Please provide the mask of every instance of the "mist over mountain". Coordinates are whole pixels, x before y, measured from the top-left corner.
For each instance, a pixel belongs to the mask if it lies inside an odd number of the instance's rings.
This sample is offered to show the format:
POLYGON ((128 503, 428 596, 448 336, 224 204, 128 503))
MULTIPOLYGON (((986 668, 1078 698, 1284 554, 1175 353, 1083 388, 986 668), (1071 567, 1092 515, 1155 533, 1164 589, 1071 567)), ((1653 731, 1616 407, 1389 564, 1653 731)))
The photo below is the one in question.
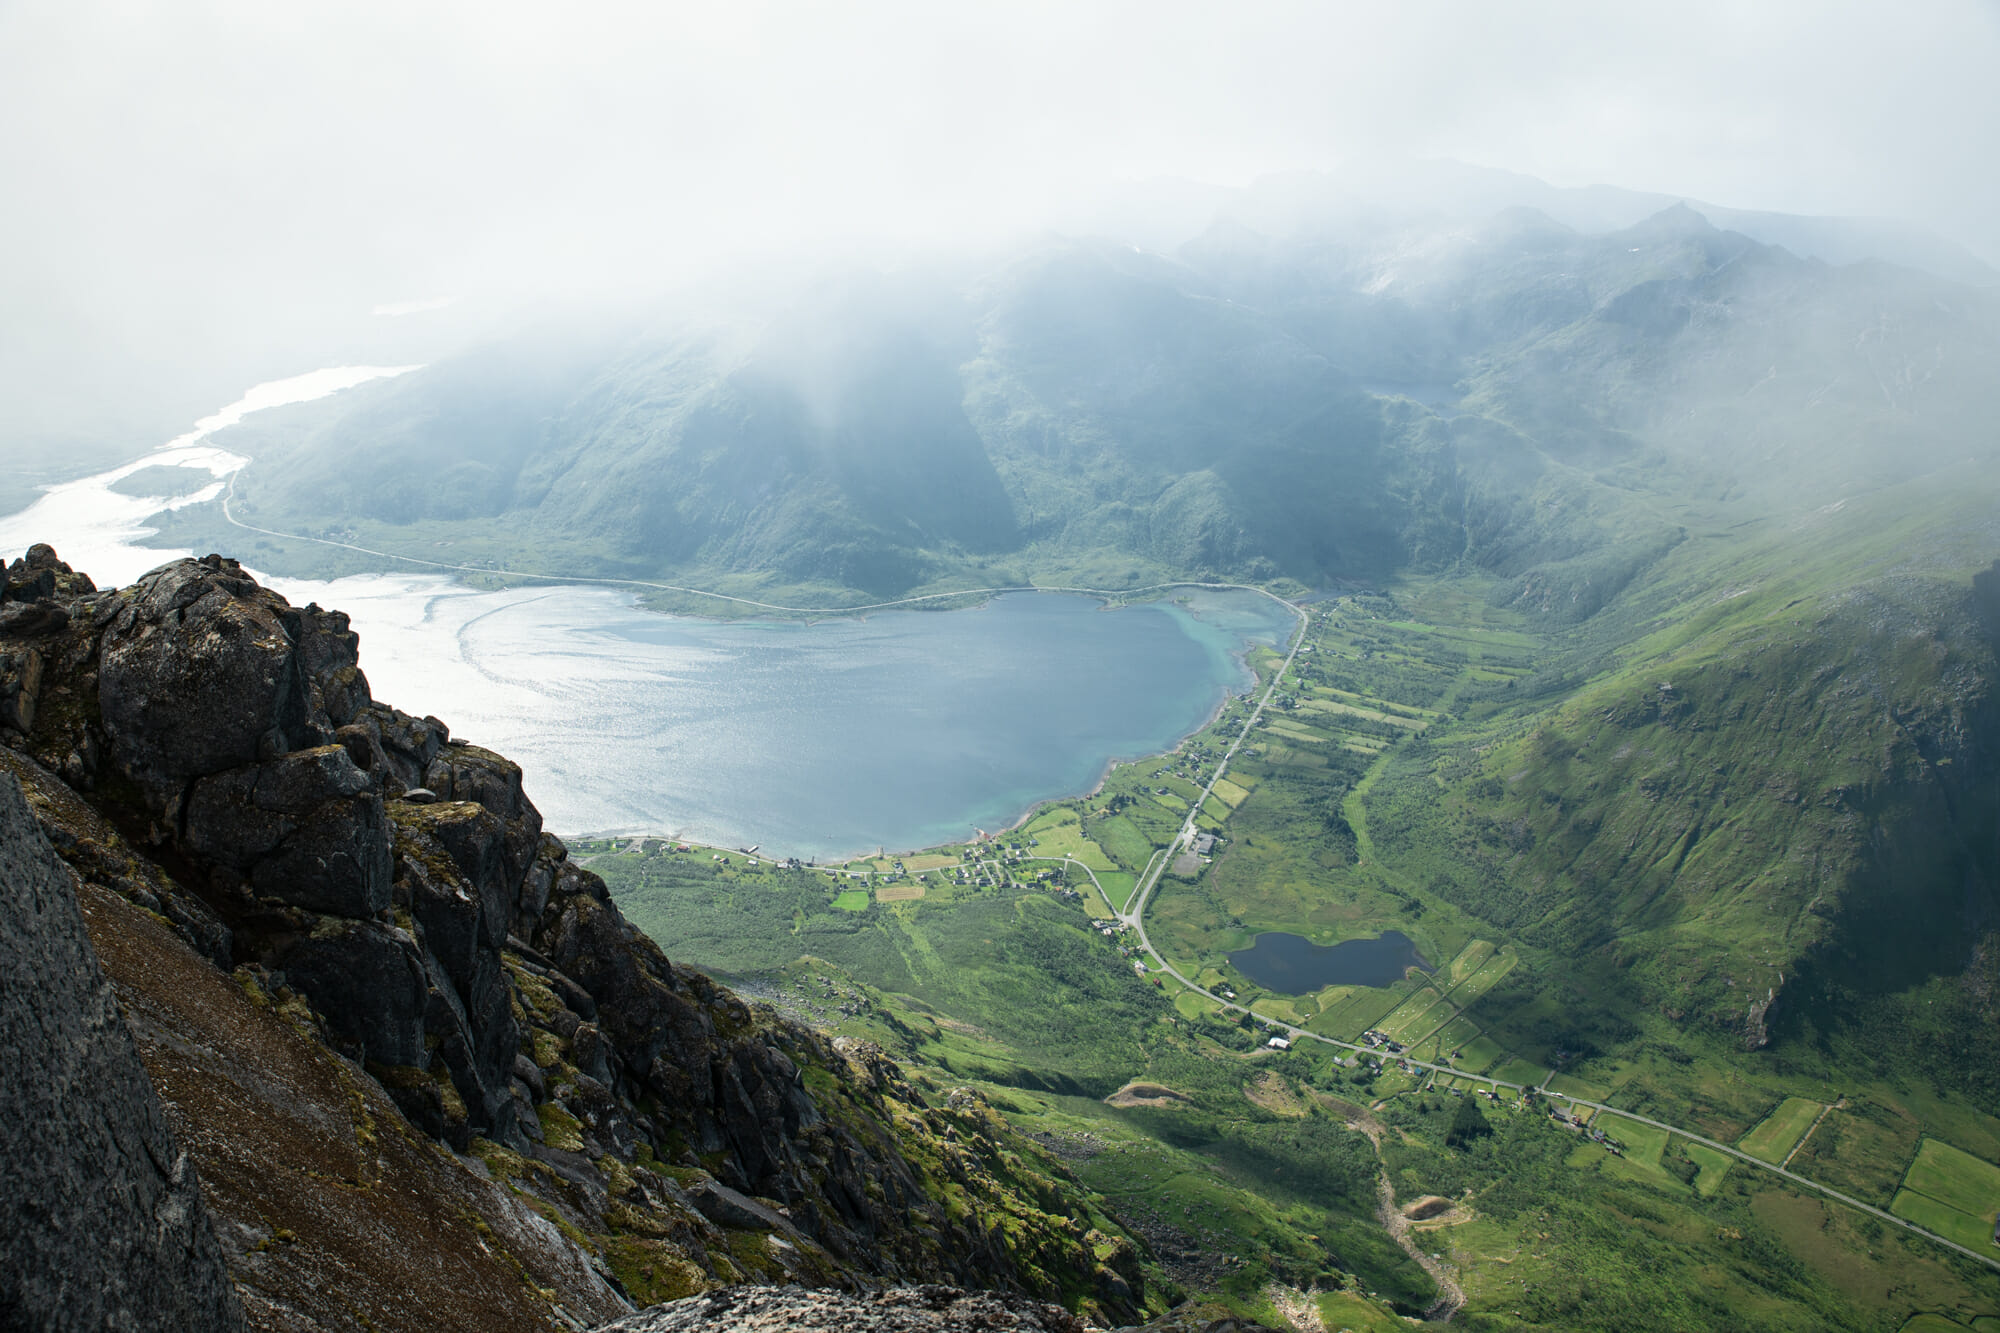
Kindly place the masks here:
POLYGON ((1054 237, 1010 253, 945 263, 842 269, 722 318, 668 303, 579 326, 573 318, 525 330, 228 437, 255 460, 235 487, 238 517, 281 532, 358 535, 360 546, 427 556, 443 541, 514 569, 807 588, 856 601, 1054 574, 1119 587, 1167 576, 1287 581, 1303 588, 1453 566, 1592 587, 1572 603, 1584 615, 1683 533, 1690 504, 1761 514, 1816 508, 1877 484, 1992 456, 2000 309, 1995 291, 1876 259, 1836 266, 1718 227, 1678 203, 1620 230, 1590 234, 1518 205, 1461 225, 1395 213, 1293 212, 1289 231, 1257 231, 1232 208, 1170 255, 1103 240, 1054 237))

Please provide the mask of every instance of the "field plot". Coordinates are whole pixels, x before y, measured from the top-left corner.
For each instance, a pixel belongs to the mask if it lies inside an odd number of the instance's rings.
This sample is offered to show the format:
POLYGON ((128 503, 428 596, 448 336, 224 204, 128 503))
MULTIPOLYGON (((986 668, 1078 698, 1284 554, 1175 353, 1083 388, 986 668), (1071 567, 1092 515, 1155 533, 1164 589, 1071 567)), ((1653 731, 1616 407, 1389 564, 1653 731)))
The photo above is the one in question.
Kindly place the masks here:
POLYGON ((1120 911, 1125 911, 1138 881, 1138 875, 1119 871, 1101 871, 1096 873, 1096 879, 1114 907, 1120 911))
POLYGON ((1394 1040, 1407 1044, 1411 1038, 1425 1035, 1443 1014, 1433 1015, 1432 1011, 1442 1002, 1442 997, 1432 990, 1426 988, 1416 992, 1394 1011, 1374 1026, 1394 1040))
POLYGON ((1480 1029, 1468 1019, 1461 1015, 1454 1018, 1438 1031, 1437 1036, 1444 1055, 1450 1055, 1453 1051, 1466 1049, 1480 1034, 1480 1029))
POLYGON ((1213 1001, 1192 991, 1181 988, 1175 998, 1174 1003, 1177 1012, 1191 1020, 1197 1020, 1203 1016, 1222 1012, 1220 1005, 1213 1001))
POLYGON ((1598 1128, 1624 1145, 1625 1158, 1629 1163, 1665 1174, 1659 1160, 1670 1136, 1667 1131, 1610 1113, 1606 1113, 1599 1118, 1598 1128))
POLYGON ((1791 1169, 1827 1185, 1852 1193, 1877 1206, 1886 1207, 1902 1184, 1906 1169, 1916 1154, 1919 1138, 1916 1124, 1865 1101, 1829 1113, 1792 1160, 1791 1169))
POLYGON ((1380 1021, 1401 1003, 1402 997, 1393 991, 1362 988, 1355 991, 1336 1005, 1325 1010, 1312 1024, 1313 1030, 1345 1040, 1356 1040, 1363 1031, 1379 1026, 1380 1021))
POLYGON ((1720 1187, 1733 1162, 1728 1155, 1700 1144, 1689 1142, 1683 1146, 1688 1158, 1696 1163, 1700 1170, 1694 1184, 1698 1193, 1704 1197, 1712 1197, 1720 1187))
POLYGON ((1450 998, 1461 1009, 1469 1006, 1493 987, 1511 971, 1518 961, 1518 955, 1509 947, 1502 947, 1491 954, 1479 968, 1463 981, 1452 987, 1450 998))
POLYGON ((1970 1215, 1924 1195, 1916 1193, 1906 1188, 1897 1193, 1891 1205, 1891 1212, 1933 1232, 1977 1252, 1989 1254, 1997 1253, 1992 1240, 1992 1222, 1970 1215))
POLYGON ((1761 1122, 1744 1135, 1736 1146, 1746 1153, 1773 1163, 1781 1163, 1818 1117, 1822 1108, 1821 1104, 1802 1098, 1788 1097, 1761 1122))
POLYGON ((904 859, 905 868, 912 873, 918 873, 957 866, 961 859, 955 854, 936 853, 912 854, 904 859))
POLYGON ((1911 1317, 1907 1322, 1902 1325, 1898 1333, 1966 1333, 1967 1326, 1941 1315, 1933 1313, 1921 1313, 1911 1317))
POLYGON ((1292 741, 1314 744, 1323 743, 1332 738, 1324 734, 1295 723, 1279 719, 1269 719, 1262 724, 1267 730, 1292 741))
POLYGON ((1938 1140, 1925 1138, 1903 1182, 1904 1189, 1927 1197, 1967 1215, 1981 1219, 1989 1231, 2000 1206, 2000 1168, 1938 1140))
POLYGON ((1549 1078, 1545 1085, 1548 1091, 1591 1101, 1604 1101, 1610 1094, 1610 1089, 1569 1075, 1558 1073, 1549 1078))
POLYGON ((853 912, 863 911, 870 903, 870 893, 864 889, 848 889, 840 892, 834 898, 832 904, 836 909, 853 912))
POLYGON ((1033 850, 1036 856, 1050 859, 1070 856, 1095 871, 1107 871, 1115 868, 1111 860, 1097 844, 1086 837, 1078 824, 1071 822, 1039 830, 1033 834, 1038 844, 1033 850))
POLYGON ((1227 778, 1216 781, 1212 793, 1234 810, 1250 794, 1246 789, 1227 778))
POLYGON ((919 884, 881 886, 875 890, 876 901, 887 902, 912 901, 922 899, 926 892, 925 887, 919 884))
POLYGON ((1523 1059, 1515 1058, 1506 1061, 1498 1067, 1485 1071, 1489 1076, 1502 1081, 1530 1087, 1538 1087, 1551 1071, 1523 1059))
POLYGON ((1112 859, 1127 868, 1135 871, 1143 867, 1154 850, 1154 843, 1141 831, 1122 816, 1115 815, 1098 820, 1093 830, 1093 838, 1112 859))
POLYGON ((1495 946, 1488 941, 1474 940, 1466 945, 1443 970, 1442 983, 1447 989, 1456 986, 1475 974, 1495 954, 1495 946))
POLYGON ((1463 1048, 1463 1053, 1457 1067, 1472 1073, 1482 1073, 1506 1055, 1505 1049, 1489 1037, 1482 1035, 1475 1038, 1463 1048))

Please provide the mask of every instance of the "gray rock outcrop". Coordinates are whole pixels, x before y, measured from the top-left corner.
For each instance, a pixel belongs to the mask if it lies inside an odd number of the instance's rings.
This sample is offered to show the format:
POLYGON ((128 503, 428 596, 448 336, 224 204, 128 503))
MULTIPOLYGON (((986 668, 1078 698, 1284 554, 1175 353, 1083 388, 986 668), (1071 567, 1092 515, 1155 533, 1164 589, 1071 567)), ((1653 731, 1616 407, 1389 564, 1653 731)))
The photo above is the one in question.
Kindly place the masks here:
POLYGON ((600 1327, 597 1333, 957 1333, 961 1330, 989 1330, 993 1333, 1084 1333, 1085 1324, 1059 1306, 1020 1297, 971 1292, 944 1286, 929 1285, 856 1295, 797 1288, 730 1288, 655 1306, 600 1327))
POLYGON ((90 943, 68 869, 58 860, 12 777, 0 772, 0 1068, 7 1070, 8 1113, 0 1123, 0 1329, 240 1330, 244 1320, 189 1156, 179 1148, 90 943))

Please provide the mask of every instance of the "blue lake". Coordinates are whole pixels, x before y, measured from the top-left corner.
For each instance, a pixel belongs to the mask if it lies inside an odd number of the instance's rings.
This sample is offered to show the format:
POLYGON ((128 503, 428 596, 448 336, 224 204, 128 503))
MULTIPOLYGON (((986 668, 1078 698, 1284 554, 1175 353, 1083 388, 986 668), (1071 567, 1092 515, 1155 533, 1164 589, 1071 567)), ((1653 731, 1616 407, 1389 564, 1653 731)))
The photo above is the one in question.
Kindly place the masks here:
POLYGON ((1295 934, 1276 932, 1259 934, 1251 948, 1228 953, 1229 961, 1250 980, 1267 989, 1286 994, 1308 994, 1329 985, 1386 986, 1401 978, 1410 966, 1430 973, 1434 967, 1418 953, 1412 940, 1398 931, 1388 931, 1377 937, 1347 940, 1327 947, 1295 934))
POLYGON ((377 698, 452 722, 454 733, 521 761, 528 791, 558 833, 650 831, 810 857, 915 849, 1006 828, 1037 803, 1091 790, 1112 761, 1168 750, 1253 681, 1241 658, 1251 645, 1284 642, 1296 619, 1283 605, 1253 593, 1188 592, 1171 600, 1110 608, 1087 596, 1007 594, 971 610, 887 613, 818 623, 718 622, 645 613, 618 594, 574 588, 483 594, 434 587, 420 614, 406 590, 380 602, 350 596, 352 585, 297 589, 353 612, 377 698))

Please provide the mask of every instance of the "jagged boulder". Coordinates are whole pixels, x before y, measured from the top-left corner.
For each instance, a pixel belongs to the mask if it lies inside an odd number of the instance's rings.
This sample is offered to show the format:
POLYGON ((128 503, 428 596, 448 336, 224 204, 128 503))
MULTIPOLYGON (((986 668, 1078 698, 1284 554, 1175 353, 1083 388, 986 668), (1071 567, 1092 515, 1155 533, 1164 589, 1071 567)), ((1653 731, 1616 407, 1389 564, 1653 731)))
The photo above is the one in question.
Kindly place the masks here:
POLYGON ((333 1032, 354 1047, 357 1058, 390 1066, 427 1067, 429 1062, 424 1037, 429 990, 422 952, 409 932, 375 922, 327 917, 281 956, 286 979, 310 998, 333 1032))
POLYGON ((197 779, 183 807, 184 847, 201 858, 246 875, 256 892, 311 911, 366 918, 390 907, 391 859, 382 800, 342 746, 329 744, 197 779))
POLYGON ((176 1142, 86 933, 69 874, 45 839, 14 778, 0 773, 0 1067, 7 1071, 9 1113, 0 1124, 0 1325, 10 1329, 240 1330, 244 1321, 191 1161, 176 1142))
POLYGON ((118 764, 165 805, 187 780, 284 754, 306 738, 308 696, 295 645, 298 616, 231 562, 178 561, 147 574, 127 592, 122 608, 102 638, 98 690, 102 720, 118 764))

